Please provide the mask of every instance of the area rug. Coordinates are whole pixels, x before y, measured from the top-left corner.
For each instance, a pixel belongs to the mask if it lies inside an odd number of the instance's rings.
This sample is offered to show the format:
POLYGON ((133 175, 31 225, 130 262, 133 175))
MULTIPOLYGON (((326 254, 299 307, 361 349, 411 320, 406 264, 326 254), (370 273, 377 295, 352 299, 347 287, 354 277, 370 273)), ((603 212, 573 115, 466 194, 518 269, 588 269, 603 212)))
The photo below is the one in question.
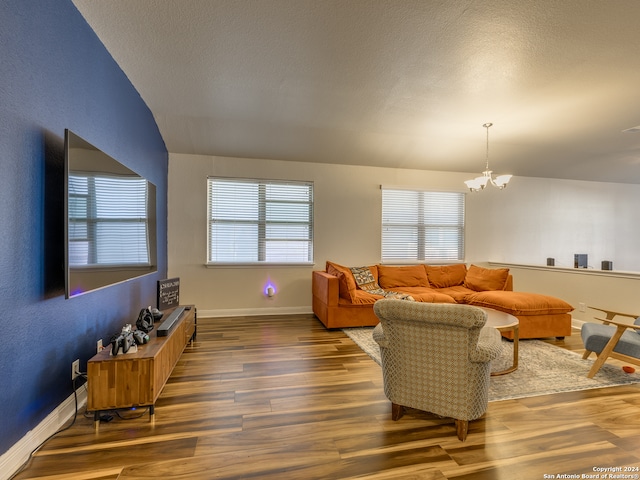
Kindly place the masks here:
MULTIPOLYGON (((585 377, 594 362, 593 358, 583 360, 580 354, 537 340, 520 340, 519 345, 519 368, 513 373, 491 377, 489 396, 489 401, 496 401, 537 396, 563 392, 585 390, 613 386, 640 383, 640 373, 627 374, 619 367, 605 364, 592 380, 585 377)), ((372 337, 372 327, 344 328, 344 333, 348 336, 380 366, 380 355, 379 346, 372 337)), ((513 343, 503 339, 503 355, 492 363, 492 371, 503 370, 512 364, 513 356, 513 343)))

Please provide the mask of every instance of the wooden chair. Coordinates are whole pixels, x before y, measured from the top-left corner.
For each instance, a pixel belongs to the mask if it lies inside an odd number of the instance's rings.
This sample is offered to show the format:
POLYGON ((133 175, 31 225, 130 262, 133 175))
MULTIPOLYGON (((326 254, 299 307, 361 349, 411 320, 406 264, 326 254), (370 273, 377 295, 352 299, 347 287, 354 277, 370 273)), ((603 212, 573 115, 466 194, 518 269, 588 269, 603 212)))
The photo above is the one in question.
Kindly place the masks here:
POLYGON ((597 358, 586 376, 592 379, 609 357, 640 366, 640 320, 640 316, 603 309, 589 306, 589 308, 605 313, 606 319, 595 317, 604 324, 584 323, 581 329, 581 335, 585 348, 583 359, 587 359, 592 352, 596 352, 597 358), (634 324, 612 320, 617 316, 635 319, 634 324))

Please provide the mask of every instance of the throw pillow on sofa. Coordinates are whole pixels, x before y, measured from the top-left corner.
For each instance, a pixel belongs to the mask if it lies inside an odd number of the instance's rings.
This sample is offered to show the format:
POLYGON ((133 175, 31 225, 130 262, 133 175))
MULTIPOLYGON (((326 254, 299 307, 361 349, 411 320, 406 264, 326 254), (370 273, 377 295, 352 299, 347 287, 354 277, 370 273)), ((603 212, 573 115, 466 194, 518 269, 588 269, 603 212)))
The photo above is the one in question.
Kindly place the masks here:
MULTIPOLYGON (((362 295, 358 292, 359 288, 350 267, 340 265, 333 262, 327 261, 326 264, 326 272, 329 274, 337 277, 339 281, 339 295, 340 297, 353 303, 370 303, 366 295, 362 295)), ((377 281, 378 272, 376 266, 362 267, 369 269, 374 281, 377 281)))
POLYGON ((391 266, 377 265, 378 273, 378 283, 380 287, 386 290, 401 287, 430 287, 426 272, 423 265, 401 266, 391 266))
POLYGON ((366 267, 351 267, 350 270, 353 276, 356 283, 357 288, 370 293, 378 295, 384 295, 384 292, 378 284, 370 268, 365 266, 366 267))
POLYGON ((326 261, 326 272, 329 274, 337 277, 339 281, 339 297, 352 301, 352 292, 356 290, 356 284, 352 274, 349 268, 329 261, 326 261))
POLYGON ((509 269, 505 268, 493 269, 489 269, 481 267, 472 264, 467 271, 464 282, 464 286, 472 290, 478 291, 503 290, 509 274, 509 269))
MULTIPOLYGON (((378 296, 382 296, 385 298, 394 298, 404 300, 415 301, 415 299, 409 294, 401 292, 390 291, 386 291, 381 288, 376 281, 369 267, 351 267, 351 271, 357 285, 356 294, 365 292, 372 295, 378 296)), ((351 299, 355 304, 355 297, 351 299)))
POLYGON ((453 264, 451 265, 444 265, 438 266, 426 265, 424 266, 427 273, 428 280, 431 286, 435 288, 445 288, 463 285, 467 272, 466 264, 453 264))

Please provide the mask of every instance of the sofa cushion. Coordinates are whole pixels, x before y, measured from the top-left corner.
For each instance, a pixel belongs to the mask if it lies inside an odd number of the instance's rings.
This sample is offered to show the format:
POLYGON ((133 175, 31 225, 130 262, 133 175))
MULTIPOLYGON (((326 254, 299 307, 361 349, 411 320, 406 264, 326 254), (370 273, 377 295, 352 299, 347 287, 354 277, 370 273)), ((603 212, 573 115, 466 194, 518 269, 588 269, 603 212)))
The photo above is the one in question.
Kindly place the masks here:
POLYGON ((397 287, 429 287, 429 283, 426 272, 423 265, 401 266, 391 266, 377 265, 378 271, 378 283, 382 289, 393 289, 397 287))
POLYGON ((466 304, 466 298, 471 294, 478 293, 462 285, 455 286, 437 289, 438 292, 446 295, 452 297, 456 303, 466 304))
POLYGON ((466 264, 452 264, 439 266, 425 265, 425 269, 427 273, 428 281, 433 288, 443 288, 463 285, 467 271, 466 264))
POLYGON ((326 272, 339 278, 339 296, 347 300, 352 300, 352 292, 356 290, 356 283, 349 268, 329 261, 326 261, 326 272))
POLYGON ((479 292, 490 290, 503 290, 509 274, 509 269, 505 268, 495 269, 489 269, 481 267, 472 264, 467 271, 465 278, 464 285, 466 287, 479 292))
POLYGON ((523 292, 501 291, 486 291, 472 294, 466 297, 466 303, 470 305, 485 307, 490 308, 512 314, 525 316, 532 315, 563 314, 571 312, 573 308, 570 304, 558 298, 550 296, 532 293, 523 292))
POLYGON ((363 290, 357 289, 352 292, 351 304, 373 304, 378 300, 384 298, 384 296, 380 295, 373 294, 363 290))
POLYGON ((456 301, 450 296, 439 291, 423 287, 396 287, 393 291, 398 293, 409 294, 416 302, 435 303, 456 303, 456 301))

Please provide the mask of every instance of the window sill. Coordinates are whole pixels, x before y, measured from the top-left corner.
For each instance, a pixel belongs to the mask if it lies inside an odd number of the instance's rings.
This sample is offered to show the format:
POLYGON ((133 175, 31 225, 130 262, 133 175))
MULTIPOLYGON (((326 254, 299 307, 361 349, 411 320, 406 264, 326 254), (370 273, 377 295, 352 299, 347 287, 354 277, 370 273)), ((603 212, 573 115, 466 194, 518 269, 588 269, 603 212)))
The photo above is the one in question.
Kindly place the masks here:
POLYGON ((206 268, 260 268, 268 267, 270 268, 275 267, 282 268, 280 267, 288 268, 311 267, 315 267, 315 262, 298 262, 294 263, 272 262, 212 262, 204 264, 206 268))
POLYGON ((428 260, 386 260, 380 261, 381 265, 395 266, 410 265, 408 266, 420 264, 435 266, 447 265, 458 264, 465 264, 464 260, 448 260, 444 259, 440 260, 434 259, 430 259, 428 260))

